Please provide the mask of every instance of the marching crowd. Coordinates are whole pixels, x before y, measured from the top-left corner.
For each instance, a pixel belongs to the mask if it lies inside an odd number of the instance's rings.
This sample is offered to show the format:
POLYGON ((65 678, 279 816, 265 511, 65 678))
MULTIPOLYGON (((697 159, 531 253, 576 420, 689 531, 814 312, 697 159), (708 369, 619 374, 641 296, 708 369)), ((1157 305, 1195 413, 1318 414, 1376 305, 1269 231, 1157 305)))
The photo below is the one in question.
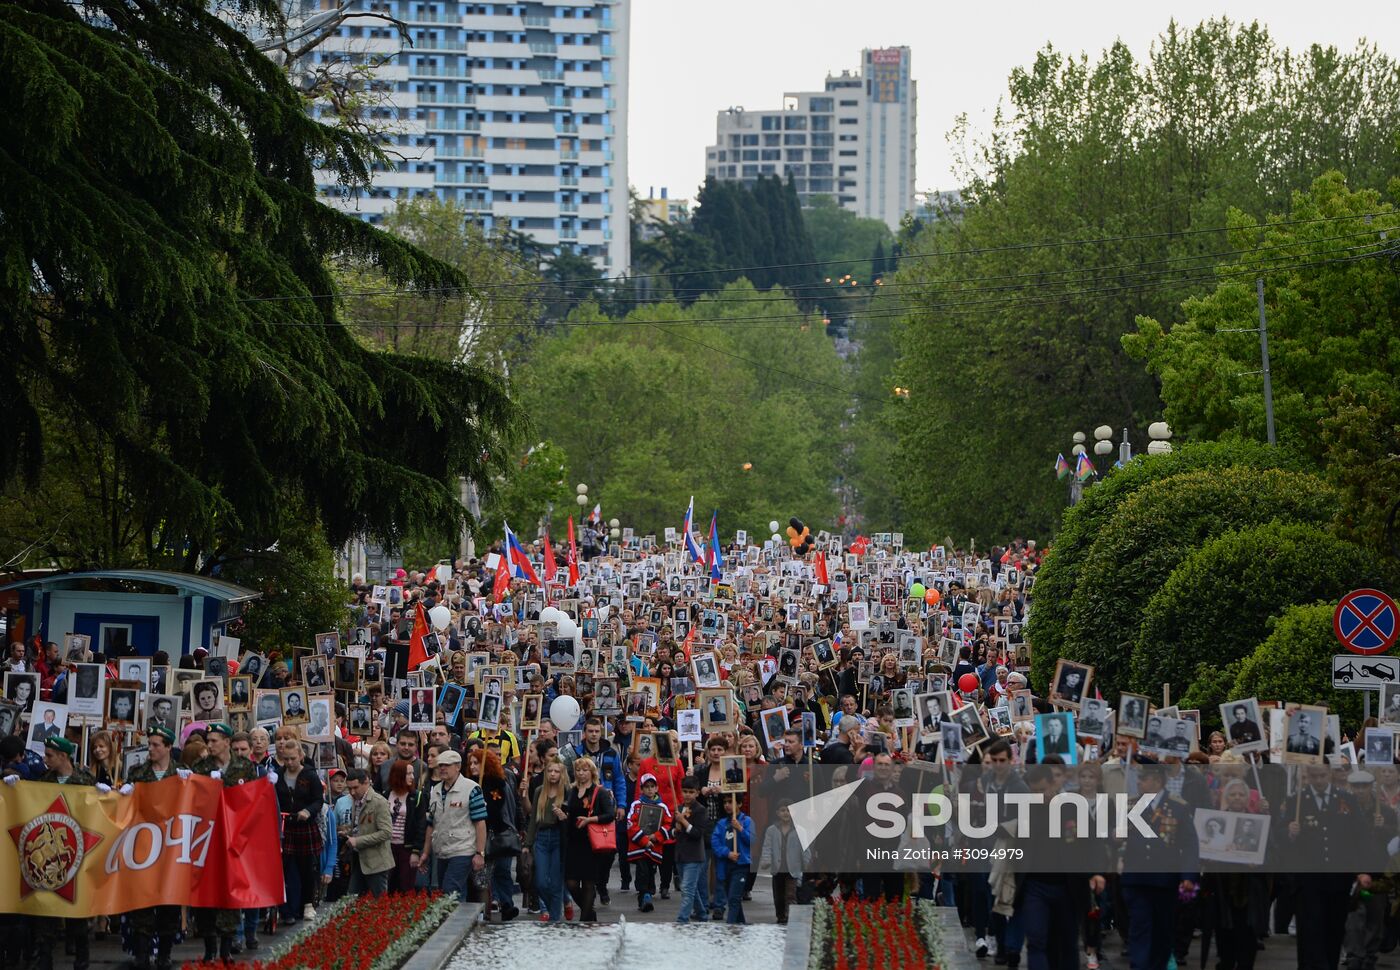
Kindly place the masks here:
MULTIPOLYGON (((958 909, 982 959, 1005 966, 1097 968, 1108 933, 1121 934, 1131 967, 1154 970, 1214 956, 1222 970, 1249 970, 1268 935, 1294 933, 1299 967, 1369 969, 1394 938, 1389 854, 1399 846, 1400 777, 1392 763, 1310 763, 1293 791, 1272 791, 1250 769, 1271 759, 1266 731, 1200 731, 1202 715, 1144 705, 1142 732, 1112 731, 1133 717, 1132 703, 1103 719, 1072 666, 1041 697, 1028 690, 1029 648, 1022 635, 1042 551, 1021 540, 979 557, 941 548, 911 553, 888 534, 844 549, 823 537, 817 555, 796 559, 781 543, 733 544, 706 560, 684 543, 634 539, 608 549, 595 536, 578 559, 540 544, 394 577, 381 587, 353 581, 348 625, 332 640, 282 655, 248 652, 226 664, 231 678, 257 670, 241 723, 230 699, 219 720, 194 718, 189 698, 176 726, 154 722, 134 731, 69 729, 44 741, 42 762, 20 729, 0 741, 4 777, 122 789, 192 772, 218 776, 227 785, 267 780, 280 803, 286 902, 274 911, 193 911, 165 907, 64 926, 5 917, 4 954, 50 968, 54 946, 66 937, 76 967, 86 967, 89 931, 120 932, 138 967, 167 967, 177 933, 201 937, 208 959, 229 958, 345 895, 431 888, 488 903, 489 919, 596 922, 605 907, 664 913, 677 922, 750 920, 755 880, 771 877, 775 920, 816 898, 921 896, 958 909), (785 802, 756 808, 758 780, 787 765, 844 765, 871 784, 892 786, 922 762, 941 767, 953 787, 958 764, 982 765, 974 795, 1020 784, 1041 792, 1099 790, 1105 767, 1133 765, 1136 790, 1156 796, 1156 816, 1195 848, 1192 811, 1206 809, 1276 821, 1270 838, 1316 839, 1330 818, 1349 816, 1375 829, 1375 872, 1288 877, 1252 869, 1072 874, 975 872, 933 863, 872 873, 829 871, 798 840, 785 802), (335 726, 329 741, 308 740, 306 725, 254 715, 261 694, 291 691, 332 698, 335 726), (319 656, 334 668, 324 684, 307 682, 319 656), (1178 747, 1161 726, 1195 720, 1178 747), (121 756, 138 740, 146 749, 138 765, 121 756)), ((40 673, 41 700, 63 695, 66 664, 55 644, 12 644, 4 669, 40 673)))

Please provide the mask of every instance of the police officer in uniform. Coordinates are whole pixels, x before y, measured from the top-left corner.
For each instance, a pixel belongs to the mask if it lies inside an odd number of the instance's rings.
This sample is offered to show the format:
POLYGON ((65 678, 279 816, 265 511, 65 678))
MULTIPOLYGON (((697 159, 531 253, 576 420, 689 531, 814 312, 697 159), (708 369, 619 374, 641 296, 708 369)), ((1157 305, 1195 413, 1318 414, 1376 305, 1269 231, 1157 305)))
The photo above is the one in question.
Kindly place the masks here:
MULTIPOLYGON (((181 929, 181 907, 176 904, 139 909, 128 914, 128 920, 132 928, 132 948, 135 966, 139 970, 150 970, 153 939, 156 946, 156 970, 171 970, 171 952, 177 935, 181 929)), ((170 728, 158 724, 148 728, 146 732, 148 755, 147 760, 133 770, 127 777, 128 784, 154 783, 178 774, 172 759, 175 735, 170 728)))
POLYGON ((1175 918, 1180 894, 1194 892, 1199 883, 1199 845, 1193 825, 1193 809, 1180 798, 1165 791, 1166 774, 1163 765, 1147 761, 1140 766, 1139 787, 1142 796, 1152 795, 1152 801, 1141 816, 1156 836, 1155 840, 1146 838, 1134 827, 1130 827, 1123 855, 1123 870, 1120 881, 1128 913, 1128 938, 1129 964, 1136 970, 1165 970, 1171 957, 1175 934, 1175 918))
POLYGON ((1339 963, 1354 882, 1361 890, 1370 890, 1372 881, 1369 873, 1356 873, 1361 861, 1356 858, 1356 834, 1370 831, 1372 815, 1362 811, 1354 795, 1335 784, 1332 769, 1325 765, 1310 765, 1303 767, 1303 786, 1291 805, 1283 807, 1290 856, 1307 862, 1310 871, 1295 875, 1297 918, 1296 953, 1299 970, 1335 970, 1339 963))
MULTIPOLYGON (((53 970, 53 945, 66 937, 73 947, 73 970, 87 970, 89 963, 88 921, 84 918, 36 917, 36 970, 53 970)), ((45 761, 47 769, 38 781, 68 785, 95 786, 105 793, 112 791, 110 786, 98 785, 93 775, 85 768, 74 763, 77 745, 63 737, 49 737, 45 742, 45 761)))
MULTIPOLYGON (((257 772, 250 759, 232 753, 231 743, 234 732, 226 722, 213 722, 207 728, 208 754, 191 767, 195 773, 221 780, 226 788, 257 779, 257 772)), ((194 908, 195 928, 202 937, 205 945, 204 961, 213 961, 217 957, 227 963, 232 961, 234 937, 243 913, 238 909, 194 908)))

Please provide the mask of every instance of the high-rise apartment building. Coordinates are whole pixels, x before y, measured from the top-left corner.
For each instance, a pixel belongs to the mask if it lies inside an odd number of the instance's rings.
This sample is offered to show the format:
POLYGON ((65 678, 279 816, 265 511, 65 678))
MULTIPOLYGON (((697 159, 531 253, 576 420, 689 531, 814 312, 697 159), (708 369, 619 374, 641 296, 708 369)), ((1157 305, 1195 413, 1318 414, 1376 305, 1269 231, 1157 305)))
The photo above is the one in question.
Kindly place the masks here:
POLYGON ((833 195, 840 205, 864 217, 878 218, 896 230, 903 216, 914 208, 916 145, 916 84, 910 76, 910 48, 864 49, 860 71, 829 75, 821 92, 786 92, 781 109, 749 111, 737 106, 717 113, 717 142, 706 150, 706 175, 721 180, 755 181, 759 176, 791 177, 804 205, 815 195, 833 195))
MULTIPOLYGON (((372 64, 379 95, 370 98, 372 119, 386 133, 395 164, 375 175, 373 188, 353 196, 328 181, 320 189, 336 205, 376 222, 400 200, 434 193, 476 212, 484 228, 507 227, 527 234, 546 247, 565 246, 591 258, 608 274, 626 273, 629 261, 627 144, 628 0, 572 0, 481 3, 446 0, 359 0, 358 8, 386 14, 405 23, 412 43, 405 44, 392 24, 369 18, 351 19, 311 56, 319 63, 335 60, 372 64)), ((307 3, 311 14, 334 0, 307 3)))

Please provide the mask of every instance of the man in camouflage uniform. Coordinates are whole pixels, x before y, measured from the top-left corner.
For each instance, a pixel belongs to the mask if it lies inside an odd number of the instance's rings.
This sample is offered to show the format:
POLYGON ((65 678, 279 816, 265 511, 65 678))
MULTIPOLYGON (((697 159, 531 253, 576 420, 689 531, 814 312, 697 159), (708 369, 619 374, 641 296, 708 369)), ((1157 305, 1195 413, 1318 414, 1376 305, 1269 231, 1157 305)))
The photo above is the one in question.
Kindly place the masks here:
MULTIPOLYGON (((192 770, 197 773, 221 780, 226 788, 257 779, 257 772, 251 761, 232 752, 231 743, 234 733, 228 724, 214 721, 207 728, 208 754, 193 765, 192 770)), ((194 908, 195 929, 204 939, 206 961, 213 961, 217 957, 227 963, 232 963, 234 938, 243 912, 238 909, 194 908)))
MULTIPOLYGON (((53 946, 66 937, 72 943, 74 956, 73 970, 88 970, 89 960, 88 919, 68 919, 54 917, 35 917, 37 945, 35 967, 39 970, 53 970, 53 946)), ((50 737, 45 742, 45 761, 47 769, 38 781, 68 785, 97 786, 103 793, 112 791, 109 785, 97 785, 93 775, 85 768, 74 763, 77 746, 63 737, 50 737)))
MULTIPOLYGON (((150 970, 153 938, 156 946, 156 970, 171 970, 171 951, 177 935, 181 929, 181 906, 156 906, 133 911, 127 915, 132 929, 132 948, 136 970, 150 970)), ((156 726, 147 730, 148 759, 128 775, 127 784, 153 783, 178 774, 172 759, 175 735, 168 727, 156 726)))

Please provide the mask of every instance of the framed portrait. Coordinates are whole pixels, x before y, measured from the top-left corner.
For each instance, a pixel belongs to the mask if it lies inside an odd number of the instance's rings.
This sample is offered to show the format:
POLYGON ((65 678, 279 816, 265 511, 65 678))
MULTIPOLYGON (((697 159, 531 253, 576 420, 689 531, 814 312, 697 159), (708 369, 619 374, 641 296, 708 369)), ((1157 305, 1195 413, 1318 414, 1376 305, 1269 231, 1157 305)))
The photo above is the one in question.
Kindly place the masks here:
POLYGON ((1238 813, 1198 807, 1194 813, 1193 822, 1199 845, 1199 855, 1202 860, 1260 866, 1264 861, 1271 818, 1266 814, 1238 813))
POLYGON ((678 742, 673 734, 668 731, 659 731, 654 734, 653 741, 654 755, 658 765, 665 767, 673 767, 679 765, 679 759, 678 742))
POLYGON ((1052 687, 1047 698, 1052 704, 1077 709, 1087 694, 1094 670, 1092 666, 1060 658, 1057 662, 1052 679, 1052 687))
POLYGON ((320 742, 331 740, 334 726, 334 717, 333 698, 328 695, 313 695, 308 698, 308 720, 302 727, 303 738, 320 742))
POLYGON ((947 692, 931 692, 917 695, 915 699, 915 708, 921 743, 927 744, 936 742, 940 735, 940 725, 944 720, 947 711, 951 709, 950 697, 947 692))
POLYGON ((211 655, 204 660, 204 677, 218 679, 226 685, 230 675, 229 658, 219 655, 211 655))
POLYGON ((66 704, 40 701, 35 704, 31 717, 27 747, 32 751, 42 754, 47 740, 51 738, 62 738, 67 727, 68 709, 66 704))
POLYGON ((104 713, 104 695, 106 672, 105 664, 81 663, 75 665, 74 670, 69 679, 68 705, 70 714, 87 717, 102 717, 104 713))
POLYGON ((144 685, 149 685, 151 661, 150 657, 125 657, 119 659, 117 663, 118 673, 118 679, 130 681, 136 681, 144 685))
POLYGON ((1033 703, 1033 692, 1027 689, 1012 691, 1010 702, 1013 721, 1028 721, 1034 719, 1035 711, 1033 703))
POLYGON ((247 711, 251 708, 253 693, 252 677, 243 675, 230 677, 229 684, 228 702, 227 706, 229 711, 247 711))
POLYGON ((783 735, 788 726, 788 713, 786 707, 777 707, 759 713, 766 748, 770 750, 781 748, 783 735))
POLYGON ((337 689, 353 691, 358 689, 360 681, 360 658, 350 654, 344 654, 334 657, 334 684, 337 689))
POLYGON ((894 717, 895 727, 911 727, 917 724, 914 701, 915 693, 913 689, 905 687, 891 690, 890 696, 894 717))
POLYGON ((737 712, 732 692, 727 688, 697 690, 697 707, 701 713, 703 726, 706 733, 733 730, 737 720, 737 712))
POLYGON ((320 633, 315 636, 316 652, 324 658, 334 657, 339 651, 340 645, 340 634, 336 631, 320 633))
POLYGON ((486 731, 497 731, 500 727, 502 714, 504 710, 502 695, 486 694, 481 697, 477 723, 479 729, 486 731))
POLYGON ((439 689, 437 701, 438 709, 444 714, 447 724, 454 727, 458 726, 461 711, 466 699, 466 687, 455 683, 445 682, 439 689))
POLYGON ((1120 694, 1116 723, 1117 733, 1130 738, 1143 739, 1147 734, 1149 701, 1145 695, 1126 693, 1120 694))
POLYGON ((1096 741, 1102 741, 1107 733, 1111 711, 1107 700, 1093 697, 1084 697, 1081 702, 1075 724, 1076 730, 1079 737, 1096 741))
POLYGON ((169 689, 171 668, 167 665, 158 665, 152 664, 149 681, 149 692, 162 694, 169 693, 179 693, 169 689))
POLYGON ((961 730, 964 749, 976 748, 991 738, 981 712, 981 706, 974 704, 965 704, 950 713, 949 717, 952 722, 958 725, 961 730))
MULTIPOLYGON (((409 686, 409 708, 408 729, 415 731, 430 731, 435 722, 436 710, 436 696, 433 688, 422 686, 409 686)), ((496 695, 496 710, 499 715, 499 696, 496 695)))
POLYGON ((538 693, 524 694, 521 699, 521 714, 520 727, 522 731, 532 732, 540 729, 543 717, 543 695, 538 693))
POLYGON ((1381 689, 1381 701, 1378 719, 1381 723, 1400 725, 1400 683, 1383 685, 1381 689))
POLYGON ((129 777, 132 772, 146 761, 148 756, 148 747, 144 744, 126 748, 121 751, 123 777, 129 777))
POLYGON ((1394 746, 1395 732, 1394 728, 1387 726, 1377 726, 1367 728, 1364 735, 1363 748, 1364 756, 1367 766, 1391 765, 1395 764, 1394 753, 1394 746))
POLYGON ((1227 740, 1231 748, 1241 754, 1266 750, 1267 742, 1257 698, 1251 697, 1227 702, 1219 706, 1221 720, 1227 740))
POLYGON ((271 723, 280 724, 282 719, 282 707, 281 692, 276 689, 256 690, 254 713, 254 719, 257 724, 264 725, 271 723))
POLYGON ((677 712, 677 727, 679 741, 683 743, 690 742, 698 743, 702 740, 701 713, 698 708, 690 708, 677 712))
POLYGON ((608 716, 614 716, 622 713, 622 698, 620 686, 616 677, 599 677, 594 680, 593 690, 592 711, 596 714, 608 716))
POLYGON ((114 730, 137 730, 138 700, 141 692, 140 683, 129 681, 114 681, 106 690, 106 726, 114 730))
POLYGON ((639 759, 644 761, 655 756, 655 739, 657 732, 653 731, 639 731, 635 733, 634 742, 639 759))
POLYGON ((15 734, 21 722, 22 708, 17 704, 7 701, 0 700, 0 737, 6 737, 15 734))
POLYGON ((740 793, 748 791, 748 768, 747 759, 741 755, 726 755, 721 757, 721 767, 722 777, 720 789, 723 794, 740 793))
POLYGON ((961 728, 958 724, 950 722, 940 724, 940 742, 941 760, 962 763, 966 757, 966 751, 963 739, 963 733, 961 728))
POLYGON ((361 679, 365 687, 382 684, 383 680, 383 663, 376 659, 368 659, 363 662, 361 679))
POLYGON ((222 721, 225 708, 224 697, 224 683, 217 679, 200 679, 193 682, 190 687, 191 709, 194 721, 222 721))
POLYGON ((659 719, 662 696, 661 685, 659 678, 639 677, 633 679, 633 690, 647 694, 646 716, 659 719))
POLYGON ((299 661, 303 686, 308 694, 321 693, 328 693, 331 689, 331 683, 327 668, 327 658, 319 655, 302 656, 299 661))
POLYGON ((64 657, 67 663, 82 663, 91 660, 91 639, 88 635, 68 633, 65 638, 64 657))
POLYGON ((695 653, 692 659, 692 665, 695 685, 699 688, 717 688, 721 686, 721 680, 718 661, 715 654, 710 652, 695 653))
POLYGON ((181 699, 176 695, 147 695, 145 699, 144 720, 144 729, 148 730, 154 727, 163 727, 178 734, 179 722, 181 711, 181 699))
POLYGON ((1010 737, 1013 732, 1013 726, 1010 709, 1006 706, 986 707, 987 722, 992 731, 999 737, 1010 737))
POLYGON ((298 686, 280 689, 280 697, 282 709, 282 724, 289 726, 296 726, 308 724, 310 718, 307 692, 298 686))
POLYGON ((1065 764, 1072 765, 1078 763, 1078 753, 1073 715, 1068 710, 1054 713, 1037 715, 1035 719, 1037 761, 1042 762, 1048 755, 1057 755, 1062 758, 1065 764))
POLYGON ((366 737, 372 733, 373 728, 372 707, 367 704, 354 704, 349 706, 347 710, 350 733, 362 737, 366 737))
POLYGON ((811 648, 813 657, 819 670, 827 670, 839 664, 839 656, 831 640, 823 638, 812 643, 811 648))
POLYGON ((1283 758, 1284 764, 1323 764, 1327 723, 1327 708, 1318 706, 1291 704, 1285 708, 1285 740, 1283 758))

